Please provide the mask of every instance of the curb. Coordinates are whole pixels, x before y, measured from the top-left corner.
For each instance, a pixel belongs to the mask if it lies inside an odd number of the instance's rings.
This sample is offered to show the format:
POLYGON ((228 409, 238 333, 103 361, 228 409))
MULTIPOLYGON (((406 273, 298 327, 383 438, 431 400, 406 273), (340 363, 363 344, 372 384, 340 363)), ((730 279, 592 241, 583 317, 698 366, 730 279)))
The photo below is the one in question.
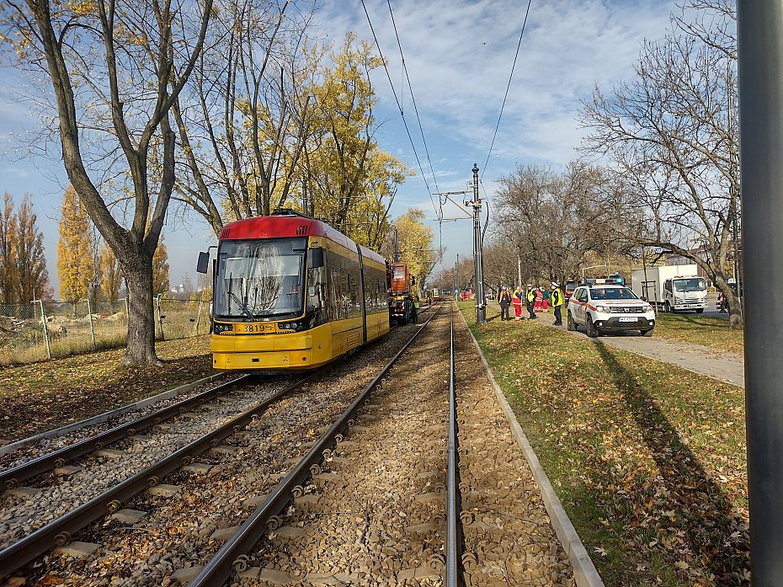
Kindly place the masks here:
POLYGON ((225 376, 225 373, 217 373, 190 383, 185 384, 131 404, 128 404, 81 421, 70 424, 23 439, 11 443, 0 447, 0 455, 4 455, 44 439, 60 436, 88 426, 104 422, 114 416, 147 406, 158 401, 168 399, 176 395, 187 392, 196 387, 205 383, 212 383, 215 379, 225 376))
POLYGON ((605 587, 601 578, 563 507, 525 434, 507 400, 502 390, 495 380, 493 372, 486 359, 462 312, 458 309, 482 362, 501 408, 507 418, 517 443, 522 450, 540 489, 545 507, 557 535, 574 569, 574 578, 578 587, 605 587))

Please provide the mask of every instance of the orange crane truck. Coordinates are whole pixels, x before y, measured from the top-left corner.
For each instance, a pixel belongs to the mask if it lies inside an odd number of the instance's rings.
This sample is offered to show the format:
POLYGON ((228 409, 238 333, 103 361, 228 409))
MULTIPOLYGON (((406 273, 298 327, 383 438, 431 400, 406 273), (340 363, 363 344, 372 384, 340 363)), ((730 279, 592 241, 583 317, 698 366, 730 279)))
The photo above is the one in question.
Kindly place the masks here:
POLYGON ((414 276, 410 274, 407 263, 396 262, 389 265, 388 277, 389 285, 389 304, 390 322, 400 324, 415 323, 417 319, 417 313, 413 291, 413 285, 415 285, 415 280, 414 276))

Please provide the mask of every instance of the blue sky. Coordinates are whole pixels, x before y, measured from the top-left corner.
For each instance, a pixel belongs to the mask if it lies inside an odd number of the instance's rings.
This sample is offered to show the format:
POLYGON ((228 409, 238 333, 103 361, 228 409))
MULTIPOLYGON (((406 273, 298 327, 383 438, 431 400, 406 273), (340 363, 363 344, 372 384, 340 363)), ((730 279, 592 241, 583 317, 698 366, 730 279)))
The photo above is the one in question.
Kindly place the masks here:
MULTIPOLYGON (((430 192, 465 190, 475 161, 481 169, 482 193, 491 199, 499 178, 510 173, 517 164, 534 163, 558 168, 576 157, 581 134, 577 120, 581 100, 589 98, 595 84, 603 88, 631 77, 642 39, 660 39, 665 33, 673 3, 667 0, 533 0, 506 106, 489 163, 485 165, 509 76, 527 4, 522 0, 391 0, 394 15, 435 175, 434 180, 424 153, 410 95, 402 73, 400 54, 386 1, 365 1, 425 172, 430 192)), ((50 277, 56 287, 56 251, 58 210, 67 180, 59 156, 59 141, 48 145, 37 141, 35 154, 20 146, 43 125, 29 102, 21 98, 28 86, 24 74, 5 62, 0 65, 0 190, 11 193, 19 202, 25 193, 31 193, 44 237, 50 277)), ((436 210, 420 172, 383 68, 373 71, 373 80, 379 99, 375 114, 381 124, 376 137, 381 146, 417 172, 400 189, 392 211, 396 217, 412 206, 425 210, 438 242, 446 249, 442 264, 451 266, 458 252, 462 258, 471 256, 472 226, 469 220, 437 224, 436 210)), ((164 232, 169 252, 172 284, 181 283, 186 274, 195 282, 195 241, 199 247, 214 240, 210 229, 196 218, 170 217, 164 232)), ((360 1, 322 0, 311 34, 328 38, 338 45, 347 31, 354 31, 363 39, 374 42, 360 1)), ((459 217, 460 211, 444 207, 444 218, 459 217)))

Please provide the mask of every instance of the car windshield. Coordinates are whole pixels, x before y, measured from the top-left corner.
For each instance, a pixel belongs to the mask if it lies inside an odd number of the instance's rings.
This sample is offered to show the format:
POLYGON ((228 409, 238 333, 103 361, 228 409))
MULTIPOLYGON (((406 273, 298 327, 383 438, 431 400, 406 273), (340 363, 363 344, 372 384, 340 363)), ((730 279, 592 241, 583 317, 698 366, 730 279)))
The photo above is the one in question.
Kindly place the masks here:
POLYGON ((706 291, 706 281, 702 278, 688 278, 686 279, 677 279, 673 281, 675 290, 681 292, 706 291))
POLYGON ((618 288, 591 288, 591 300, 620 300, 639 299, 629 288, 618 288))
POLYGON ((219 317, 256 319, 265 317, 302 314, 303 308, 303 276, 306 241, 303 237, 279 239, 236 241, 223 241, 218 252, 218 272, 214 300, 214 314, 219 317))

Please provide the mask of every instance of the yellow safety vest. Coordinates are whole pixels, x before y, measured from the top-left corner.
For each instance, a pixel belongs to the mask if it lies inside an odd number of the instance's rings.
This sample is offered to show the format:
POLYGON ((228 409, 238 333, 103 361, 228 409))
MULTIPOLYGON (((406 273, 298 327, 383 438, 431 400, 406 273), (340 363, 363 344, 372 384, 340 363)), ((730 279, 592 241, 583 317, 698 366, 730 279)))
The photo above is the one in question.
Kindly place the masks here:
POLYGON ((551 296, 553 306, 559 306, 563 305, 563 297, 559 289, 556 288, 552 291, 551 296))
POLYGON ((527 294, 527 298, 528 302, 532 302, 534 301, 536 296, 534 290, 529 290, 527 294))

